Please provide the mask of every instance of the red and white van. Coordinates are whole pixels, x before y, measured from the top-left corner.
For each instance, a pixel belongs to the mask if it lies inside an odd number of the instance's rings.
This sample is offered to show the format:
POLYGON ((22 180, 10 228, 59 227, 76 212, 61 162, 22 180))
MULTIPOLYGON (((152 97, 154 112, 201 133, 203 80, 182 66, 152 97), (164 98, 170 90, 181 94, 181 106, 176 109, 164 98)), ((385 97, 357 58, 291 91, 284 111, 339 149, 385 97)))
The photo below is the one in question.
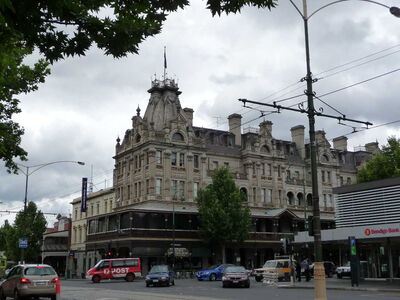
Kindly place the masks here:
POLYGON ((87 271, 86 275, 86 279, 89 279, 96 283, 100 282, 103 279, 124 279, 129 282, 133 281, 137 277, 141 277, 141 265, 140 258, 118 258, 114 259, 105 259, 101 260, 92 268, 87 271))

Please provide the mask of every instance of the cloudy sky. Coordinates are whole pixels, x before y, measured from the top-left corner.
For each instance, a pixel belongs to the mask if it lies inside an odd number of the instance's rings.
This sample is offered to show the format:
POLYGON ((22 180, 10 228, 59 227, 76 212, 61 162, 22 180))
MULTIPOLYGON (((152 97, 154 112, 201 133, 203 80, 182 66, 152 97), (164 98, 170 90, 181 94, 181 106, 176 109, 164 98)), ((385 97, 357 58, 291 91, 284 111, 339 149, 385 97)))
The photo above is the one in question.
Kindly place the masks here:
MULTIPOLYGON (((271 11, 252 8, 244 9, 241 14, 212 18, 203 1, 194 1, 190 7, 170 15, 160 35, 148 39, 140 47, 140 55, 130 55, 119 60, 108 57, 95 47, 84 57, 69 58, 53 65, 51 74, 37 92, 21 96, 22 112, 16 118, 25 129, 22 145, 28 153, 29 161, 23 164, 30 166, 61 160, 84 161, 86 166, 70 163, 48 165, 29 176, 28 200, 35 201, 43 212, 70 214, 71 200, 79 195, 82 177, 90 177, 93 169, 94 191, 112 186, 113 158, 116 138, 131 127, 131 119, 139 105, 143 116, 149 97, 148 90, 154 73, 158 78, 163 72, 163 47, 167 46, 168 75, 178 79, 181 94, 180 99, 182 106, 194 108, 194 125, 227 130, 227 116, 232 113, 243 114, 244 128, 257 126, 262 120, 272 120, 274 138, 290 140, 290 127, 302 124, 307 126, 307 116, 289 111, 271 115, 249 122, 261 115, 260 111, 243 108, 237 98, 244 98, 264 102, 268 102, 302 94, 305 88, 299 81, 305 74, 305 59, 303 21, 298 13, 287 0, 279 0, 279 6, 271 11)), ((311 63, 312 72, 318 80, 313 87, 318 96, 361 82, 366 82, 320 98, 325 102, 350 118, 367 121, 380 125, 399 120, 400 103, 399 99, 400 69, 400 19, 393 17, 384 7, 358 1, 350 1, 334 5, 320 11, 309 20, 311 63)), ((391 134, 400 137, 399 122, 349 134, 357 124, 347 123, 346 127, 331 119, 317 118, 316 128, 325 130, 328 139, 348 134, 349 149, 377 140, 382 146, 391 134)), ((25 175, 9 175, 1 164, 0 172, 0 210, 21 210, 23 206, 25 175)), ((310 12, 331 1, 319 1, 311 0, 309 5, 310 12)), ((339 114, 316 99, 316 108, 323 107, 325 113, 339 114)), ((13 221, 15 214, 0 212, 0 225, 6 219, 13 221)), ((292 105, 306 99, 302 96, 279 104, 292 105)), ((380 1, 389 6, 400 4, 397 0, 380 1)), ((48 214, 50 225, 55 218, 48 214)), ((261 110, 271 110, 264 106, 261 110)))

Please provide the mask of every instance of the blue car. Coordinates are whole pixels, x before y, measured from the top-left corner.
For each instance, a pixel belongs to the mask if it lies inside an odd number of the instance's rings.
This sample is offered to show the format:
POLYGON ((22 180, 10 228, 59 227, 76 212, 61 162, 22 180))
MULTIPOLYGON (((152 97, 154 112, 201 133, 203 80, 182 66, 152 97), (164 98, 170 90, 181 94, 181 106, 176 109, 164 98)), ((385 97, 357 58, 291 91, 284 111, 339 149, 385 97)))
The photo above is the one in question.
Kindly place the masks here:
POLYGON ((234 266, 231 264, 217 264, 219 265, 214 265, 209 268, 210 269, 202 270, 196 272, 196 277, 199 281, 206 280, 214 281, 215 280, 221 280, 224 272, 225 268, 229 266, 234 266))
POLYGON ((147 275, 145 279, 146 285, 147 288, 151 285, 156 286, 166 285, 165 286, 175 285, 174 281, 175 277, 175 273, 172 269, 172 268, 166 265, 154 265, 151 269, 147 275))

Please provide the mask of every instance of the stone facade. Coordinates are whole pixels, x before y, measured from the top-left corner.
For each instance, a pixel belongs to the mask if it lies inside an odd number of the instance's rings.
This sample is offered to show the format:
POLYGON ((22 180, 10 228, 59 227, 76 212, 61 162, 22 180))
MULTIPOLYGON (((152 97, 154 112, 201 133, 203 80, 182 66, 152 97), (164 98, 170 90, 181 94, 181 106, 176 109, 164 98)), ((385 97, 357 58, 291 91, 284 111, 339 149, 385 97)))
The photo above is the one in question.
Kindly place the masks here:
MULTIPOLYGON (((170 262, 171 239, 175 236, 173 243, 178 243, 182 253, 189 253, 189 258, 182 257, 181 268, 199 268, 220 260, 214 249, 205 249, 198 233, 196 198, 199 190, 210 184, 213 171, 220 167, 227 167, 235 178, 237 186, 247 194, 247 204, 251 210, 253 223, 249 237, 241 248, 227 246, 227 258, 232 262, 240 263, 249 267, 258 266, 281 251, 280 237, 292 238, 294 233, 305 228, 305 216, 312 214, 311 180, 309 146, 305 139, 304 125, 296 126, 291 129, 292 140, 288 141, 278 139, 273 136, 273 124, 269 121, 262 121, 257 129, 242 131, 240 114, 228 115, 229 131, 193 126, 193 109, 182 108, 179 98, 180 93, 176 81, 168 79, 164 81, 154 80, 149 91, 150 99, 143 117, 139 108, 132 118, 132 127, 126 131, 122 141, 118 137, 115 149, 115 167, 113 175, 115 198, 113 211, 104 211, 101 217, 94 203, 95 213, 85 216, 88 223, 86 249, 104 257, 106 252, 116 256, 140 256, 143 260, 143 273, 151 263, 170 262), (176 220, 172 227, 172 219, 176 220)), ((333 140, 333 147, 326 138, 324 131, 316 131, 318 166, 318 179, 322 228, 334 228, 334 201, 332 188, 355 182, 357 170, 373 153, 365 151, 352 152, 347 150, 347 137, 341 137, 333 140)), ((74 214, 73 228, 80 225, 74 214)), ((80 198, 73 201, 75 211, 80 198)), ((372 149, 374 145, 368 143, 368 150, 372 149)))

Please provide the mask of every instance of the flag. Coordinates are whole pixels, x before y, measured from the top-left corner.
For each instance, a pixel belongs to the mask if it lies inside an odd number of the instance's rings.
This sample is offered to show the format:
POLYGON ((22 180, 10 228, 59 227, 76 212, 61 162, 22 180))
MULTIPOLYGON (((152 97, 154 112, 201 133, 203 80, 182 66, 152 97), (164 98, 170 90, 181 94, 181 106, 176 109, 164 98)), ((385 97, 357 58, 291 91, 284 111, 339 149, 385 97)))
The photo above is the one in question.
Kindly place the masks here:
POLYGON ((164 69, 167 69, 167 65, 166 52, 166 48, 164 45, 164 69))
POLYGON ((82 188, 81 205, 81 212, 86 212, 87 210, 87 178, 82 178, 82 188))

